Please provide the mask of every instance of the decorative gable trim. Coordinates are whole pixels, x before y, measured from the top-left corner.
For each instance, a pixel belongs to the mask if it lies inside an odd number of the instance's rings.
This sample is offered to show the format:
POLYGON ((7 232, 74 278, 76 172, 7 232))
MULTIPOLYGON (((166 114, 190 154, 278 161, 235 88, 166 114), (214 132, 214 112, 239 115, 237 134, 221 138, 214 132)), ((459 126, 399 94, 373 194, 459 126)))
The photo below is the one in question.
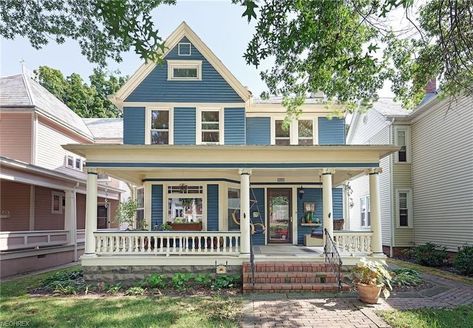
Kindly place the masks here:
MULTIPOLYGON (((246 103, 251 98, 251 92, 239 82, 236 78, 228 69, 187 24, 186 22, 182 22, 178 27, 165 41, 165 50, 162 54, 163 59, 185 36, 189 41, 208 61, 215 69, 237 93, 246 103)), ((124 101, 140 84, 153 70, 156 66, 156 63, 152 62, 146 62, 139 67, 139 68, 121 88, 113 95, 108 98, 118 107, 121 109, 124 101)))

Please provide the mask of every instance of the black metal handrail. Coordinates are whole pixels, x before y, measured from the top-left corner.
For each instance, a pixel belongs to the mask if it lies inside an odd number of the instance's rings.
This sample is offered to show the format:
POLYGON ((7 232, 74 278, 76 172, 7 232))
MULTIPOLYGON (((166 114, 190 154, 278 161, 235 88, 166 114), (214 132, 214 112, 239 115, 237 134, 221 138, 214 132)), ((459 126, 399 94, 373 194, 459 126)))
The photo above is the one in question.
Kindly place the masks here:
POLYGON ((324 228, 325 241, 324 250, 325 262, 331 265, 332 271, 336 274, 339 292, 341 290, 342 284, 341 277, 342 261, 336 245, 333 240, 329 232, 324 228))
POLYGON ((252 236, 250 232, 250 261, 251 277, 251 281, 253 288, 255 284, 255 267, 254 254, 252 236))

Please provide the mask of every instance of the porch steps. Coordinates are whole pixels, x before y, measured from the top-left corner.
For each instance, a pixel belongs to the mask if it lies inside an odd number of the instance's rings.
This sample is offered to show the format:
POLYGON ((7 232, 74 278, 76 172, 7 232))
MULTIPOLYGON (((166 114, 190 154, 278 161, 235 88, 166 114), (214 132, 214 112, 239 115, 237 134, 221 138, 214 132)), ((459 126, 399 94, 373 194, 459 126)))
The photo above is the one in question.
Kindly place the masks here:
MULTIPOLYGON (((255 284, 253 285, 251 281, 252 277, 250 262, 245 262, 243 265, 243 293, 254 292, 305 292, 338 292, 338 287, 336 275, 331 271, 331 267, 327 264, 323 263, 291 262, 267 262, 255 263, 255 284)), ((346 284, 342 284, 341 291, 348 291, 350 287, 346 284)))

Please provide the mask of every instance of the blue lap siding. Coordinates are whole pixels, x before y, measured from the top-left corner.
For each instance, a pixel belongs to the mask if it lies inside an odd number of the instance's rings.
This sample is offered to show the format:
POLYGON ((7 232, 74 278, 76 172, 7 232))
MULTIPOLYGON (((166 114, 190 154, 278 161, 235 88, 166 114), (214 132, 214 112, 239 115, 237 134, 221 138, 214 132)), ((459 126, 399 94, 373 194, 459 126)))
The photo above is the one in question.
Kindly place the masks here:
POLYGON ((208 184, 207 187, 207 231, 219 231, 219 186, 216 184, 208 184))
POLYGON ((246 135, 245 108, 224 108, 224 143, 227 145, 241 145, 246 143, 246 135))
POLYGON ((269 145, 271 142, 271 117, 250 117, 252 118, 247 118, 246 123, 246 143, 249 145, 269 145))
POLYGON ((345 119, 334 118, 330 119, 321 116, 318 120, 318 142, 320 145, 337 144, 345 144, 345 119))
POLYGON ((174 107, 174 144, 179 145, 191 145, 196 143, 196 108, 192 107, 174 107))
POLYGON ((160 230, 160 228, 163 223, 163 185, 152 185, 152 189, 151 202, 152 200, 151 209, 151 226, 152 230, 160 230))
POLYGON ((123 144, 145 144, 145 107, 124 107, 123 112, 123 144))

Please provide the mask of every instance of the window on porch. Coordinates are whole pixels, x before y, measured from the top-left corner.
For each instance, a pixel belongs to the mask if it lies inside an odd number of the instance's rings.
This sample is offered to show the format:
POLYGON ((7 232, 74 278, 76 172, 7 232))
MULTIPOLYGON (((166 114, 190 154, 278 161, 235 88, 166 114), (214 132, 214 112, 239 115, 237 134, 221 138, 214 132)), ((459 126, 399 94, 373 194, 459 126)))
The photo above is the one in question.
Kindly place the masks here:
POLYGON ((365 228, 369 228, 371 225, 371 221, 370 200, 370 196, 364 196, 360 198, 360 209, 361 227, 365 228))
POLYGON ((136 214, 137 226, 142 226, 142 223, 144 219, 144 188, 138 188, 137 191, 137 209, 136 214))
POLYGON ((239 222, 240 212, 240 190, 235 188, 229 188, 228 191, 228 229, 229 231, 240 230, 240 227, 238 223, 239 222))
POLYGON ((195 186, 182 185, 178 186, 168 186, 168 217, 167 222, 172 223, 201 223, 203 219, 203 186, 197 185, 195 186))

